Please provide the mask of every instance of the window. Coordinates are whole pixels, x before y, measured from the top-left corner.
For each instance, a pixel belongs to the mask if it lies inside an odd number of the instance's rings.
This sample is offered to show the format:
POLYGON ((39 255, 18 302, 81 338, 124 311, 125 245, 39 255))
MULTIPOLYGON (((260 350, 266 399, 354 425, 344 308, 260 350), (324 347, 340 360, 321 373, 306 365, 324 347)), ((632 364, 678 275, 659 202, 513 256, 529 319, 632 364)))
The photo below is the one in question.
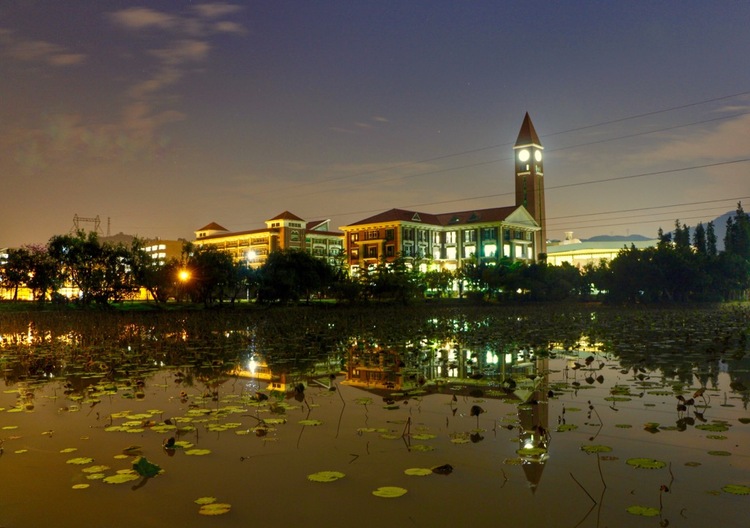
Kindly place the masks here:
POLYGON ((414 254, 414 248, 411 246, 404 246, 403 251, 404 256, 407 257, 412 257, 414 254))
POLYGON ((377 258, 378 255, 377 246, 373 245, 367 247, 367 257, 370 258, 377 258))
POLYGON ((386 256, 389 257, 393 257, 395 253, 395 249, 394 245, 387 245, 386 248, 386 256))
POLYGON ((463 239, 465 243, 469 243, 477 241, 476 240, 476 231, 472 229, 473 230, 467 230, 463 231, 463 239))
POLYGON ((391 241, 395 239, 395 234, 394 229, 387 229, 385 232, 385 238, 387 241, 391 241))
POLYGON ((489 244, 484 246, 484 256, 487 257, 493 257, 496 255, 497 247, 495 244, 489 244))
POLYGON ((419 230, 417 233, 419 242, 424 242, 424 243, 428 242, 428 232, 425 230, 419 230))
POLYGON ((455 247, 448 247, 450 248, 446 248, 446 258, 450 260, 455 260, 457 255, 457 252, 455 247))
POLYGON ((413 241, 414 239, 414 229, 412 228, 404 228, 403 231, 403 236, 404 240, 408 240, 413 241))
POLYGON ((485 240, 495 240, 496 238, 496 229, 494 228, 484 228, 482 231, 482 239, 485 240))
POLYGON ((292 230, 290 236, 290 240, 293 241, 297 242, 300 240, 299 231, 297 230, 292 230))
POLYGON ((357 242, 359 239, 359 235, 358 233, 354 233, 350 235, 350 240, 353 242, 357 242))
POLYGON ((367 239, 370 240, 374 240, 379 238, 379 231, 375 230, 376 231, 368 231, 367 234, 367 239))
POLYGON ((358 259, 359 257, 359 252, 358 248, 355 248, 351 250, 351 258, 354 259, 358 259))
POLYGON ((433 232, 433 244, 440 244, 440 233, 438 232, 433 232))
POLYGON ((456 233, 455 231, 451 231, 446 233, 446 244, 455 244, 456 242, 456 233))

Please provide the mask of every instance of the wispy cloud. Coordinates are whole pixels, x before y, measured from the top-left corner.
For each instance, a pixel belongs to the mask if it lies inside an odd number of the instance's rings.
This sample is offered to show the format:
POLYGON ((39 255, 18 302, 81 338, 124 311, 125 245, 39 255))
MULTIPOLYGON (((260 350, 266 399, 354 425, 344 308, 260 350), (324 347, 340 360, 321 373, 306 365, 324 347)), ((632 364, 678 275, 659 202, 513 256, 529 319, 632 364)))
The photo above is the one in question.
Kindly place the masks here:
POLYGON ((30 40, 16 36, 12 30, 0 29, 0 55, 20 61, 44 64, 57 67, 73 66, 85 62, 86 54, 73 52, 63 46, 42 40, 30 40))
MULTIPOLYGON (((85 160, 123 161, 154 158, 169 148, 169 137, 165 132, 165 126, 188 119, 186 112, 179 108, 179 85, 202 68, 195 67, 209 60, 212 49, 211 38, 216 35, 229 34, 239 35, 245 32, 241 24, 229 18, 242 10, 242 6, 221 2, 195 5, 178 12, 167 12, 144 7, 132 7, 105 14, 105 18, 127 38, 146 33, 149 39, 133 38, 133 42, 146 42, 150 45, 144 49, 134 45, 128 59, 139 66, 130 70, 123 68, 124 76, 129 71, 135 72, 123 93, 123 102, 117 118, 104 118, 75 110, 58 113, 39 114, 37 123, 7 123, 0 131, 0 149, 15 153, 16 164, 27 171, 43 170, 63 162, 79 162, 85 160)), ((51 42, 24 38, 12 30, 0 28, 0 58, 59 68, 77 65, 87 60, 85 55, 51 42)))
POLYGON ((333 126, 329 127, 329 130, 339 133, 346 134, 353 134, 357 132, 371 130, 376 128, 379 126, 389 123, 387 118, 380 116, 375 116, 366 121, 357 121, 348 126, 333 126))
MULTIPOLYGON (((721 124, 712 128, 698 130, 691 133, 666 138, 656 149, 646 156, 649 161, 678 161, 683 162, 693 160, 728 161, 740 158, 750 157, 750 144, 747 139, 750 135, 750 113, 744 113, 721 124)), ((734 111, 741 109, 745 112, 750 112, 750 107, 734 108, 734 111)))

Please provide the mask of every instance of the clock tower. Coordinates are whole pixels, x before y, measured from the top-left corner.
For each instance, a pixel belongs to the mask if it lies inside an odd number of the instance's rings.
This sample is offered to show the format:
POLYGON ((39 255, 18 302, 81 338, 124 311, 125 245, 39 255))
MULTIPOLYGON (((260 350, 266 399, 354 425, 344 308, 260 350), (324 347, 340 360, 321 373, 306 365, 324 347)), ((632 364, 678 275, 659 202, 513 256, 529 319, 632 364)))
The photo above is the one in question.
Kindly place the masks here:
POLYGON ((515 183, 516 206, 523 205, 534 218, 541 228, 536 234, 536 248, 537 254, 546 253, 546 217, 544 191, 543 148, 527 111, 524 118, 518 137, 514 147, 515 171, 516 178, 515 183))

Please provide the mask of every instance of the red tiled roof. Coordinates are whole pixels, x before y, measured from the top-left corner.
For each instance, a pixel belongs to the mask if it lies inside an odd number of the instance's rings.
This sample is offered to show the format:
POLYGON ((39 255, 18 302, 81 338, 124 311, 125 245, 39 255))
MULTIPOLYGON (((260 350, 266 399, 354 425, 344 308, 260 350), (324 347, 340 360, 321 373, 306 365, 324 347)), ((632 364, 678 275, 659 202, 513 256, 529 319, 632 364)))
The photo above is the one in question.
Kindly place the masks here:
POLYGON ((211 222, 211 223, 197 230, 200 231, 215 230, 228 231, 227 229, 220 225, 215 222, 211 222))
POLYGON ((469 224, 475 223, 503 221, 518 208, 516 205, 503 207, 434 214, 398 209, 392 209, 348 225, 351 226, 395 222, 416 222, 429 225, 443 226, 469 224))
POLYGON ((273 218, 269 219, 269 221, 276 220, 289 220, 304 221, 303 219, 299 217, 288 211, 285 211, 273 218))

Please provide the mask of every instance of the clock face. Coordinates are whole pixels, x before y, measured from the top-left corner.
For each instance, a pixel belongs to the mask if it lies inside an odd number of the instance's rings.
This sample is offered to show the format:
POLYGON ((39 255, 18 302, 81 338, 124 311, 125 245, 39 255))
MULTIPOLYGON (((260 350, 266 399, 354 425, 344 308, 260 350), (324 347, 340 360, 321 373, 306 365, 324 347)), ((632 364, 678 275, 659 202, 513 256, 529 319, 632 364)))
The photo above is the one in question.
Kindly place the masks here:
POLYGON ((534 156, 536 161, 539 162, 542 160, 542 155, 541 151, 538 150, 534 152, 534 156))
POLYGON ((518 153, 518 157, 520 161, 524 162, 530 159, 530 154, 528 150, 527 149, 523 149, 518 153))

